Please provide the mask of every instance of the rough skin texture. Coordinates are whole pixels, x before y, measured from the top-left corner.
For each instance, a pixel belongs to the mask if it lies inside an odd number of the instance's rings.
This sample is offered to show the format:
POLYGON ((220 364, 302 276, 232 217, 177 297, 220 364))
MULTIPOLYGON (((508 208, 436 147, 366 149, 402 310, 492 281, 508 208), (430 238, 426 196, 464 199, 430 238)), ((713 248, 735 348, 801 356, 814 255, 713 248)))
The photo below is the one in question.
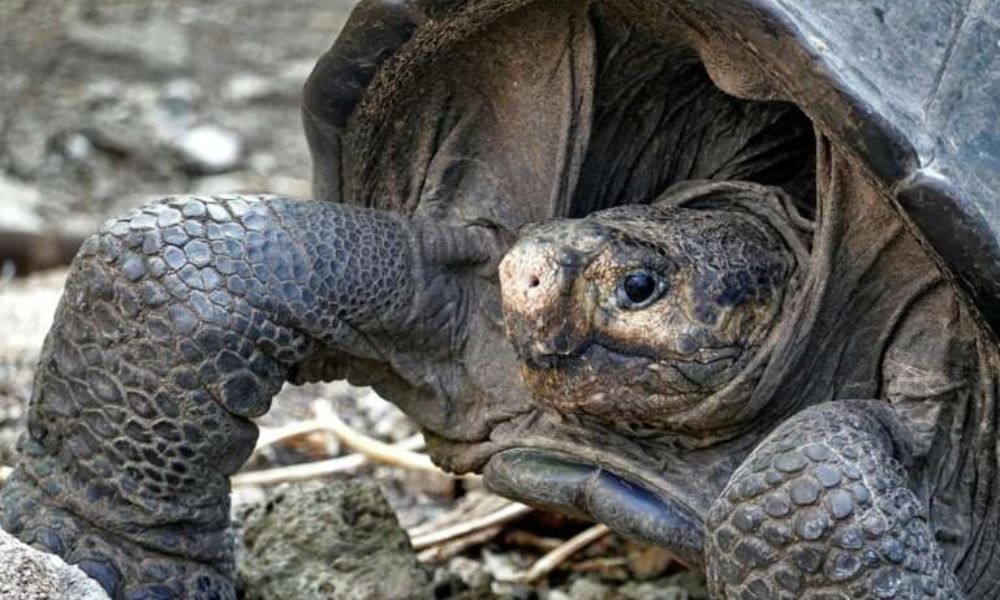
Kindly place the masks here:
POLYGON ((811 407, 785 422, 747 458, 708 515, 707 571, 713 597, 741 599, 816 600, 825 598, 890 599, 960 599, 960 588, 931 531, 926 510, 910 488, 905 469, 896 457, 901 430, 888 427, 878 418, 895 419, 881 403, 844 401, 811 407))
POLYGON ((737 206, 724 210, 637 206, 601 210, 580 221, 556 221, 529 231, 506 255, 500 267, 507 334, 524 363, 521 371, 536 401, 564 411, 588 415, 598 419, 666 430, 695 424, 684 417, 684 413, 727 386, 750 363, 771 330, 795 264, 794 254, 767 221, 737 206), (628 297, 627 283, 634 280, 650 287, 631 291, 647 296, 637 303, 628 297))
POLYGON ((321 349, 350 346, 356 355, 365 356, 368 341, 393 324, 393 316, 406 318, 412 298, 410 237, 395 217, 324 203, 237 197, 231 198, 170 198, 110 222, 85 244, 76 260, 41 359, 26 434, 19 443, 25 459, 2 491, 3 528, 29 543, 60 555, 95 578, 116 598, 230 598, 232 566, 229 520, 228 478, 246 459, 256 439, 256 428, 248 419, 266 412, 271 398, 296 368, 321 349))
MULTIPOLYGON (((783 585, 820 598, 934 596, 1000 597, 1000 460, 997 452, 1000 352, 991 332, 911 224, 896 211, 901 172, 887 147, 867 136, 874 115, 842 101, 811 53, 796 58, 795 38, 759 31, 781 60, 768 65, 740 34, 756 21, 741 3, 483 0, 478 2, 366 0, 307 84, 305 124, 315 162, 316 197, 385 211, 268 199, 170 200, 110 224, 79 256, 40 368, 22 464, 2 494, 5 530, 77 563, 118 598, 231 598, 231 559, 226 538, 226 480, 251 450, 255 432, 247 417, 262 413, 281 381, 361 376, 423 425, 436 462, 459 472, 483 470, 486 484, 513 497, 603 521, 623 533, 683 551, 692 566, 711 568, 717 597, 770 598, 783 585), (782 244, 749 244, 751 229, 723 226, 721 235, 693 238, 675 230, 673 247, 621 233, 643 221, 642 208, 600 224, 593 210, 655 202, 671 209, 738 208, 763 218, 782 244), (527 305, 509 301, 506 328, 496 267, 500 253, 532 223, 584 216, 547 246, 555 261, 534 273, 557 297, 527 305), (591 273, 570 261, 595 224, 617 231, 619 246, 591 273), (627 264, 633 258, 677 254, 700 257, 673 271, 662 262, 627 264), (736 275, 735 297, 709 284, 713 271, 736 275), (618 282, 629 273, 633 300, 619 304, 618 282), (803 101, 816 127, 790 101, 803 101), (650 284, 633 269, 657 272, 650 284), (523 366, 544 378, 517 376, 523 366), (756 474, 776 489, 759 490, 756 474), (752 286, 761 271, 770 285, 752 286)), ((949 220, 941 220, 946 239, 957 239, 949 220)), ((502 295, 516 292, 513 267, 502 295)))

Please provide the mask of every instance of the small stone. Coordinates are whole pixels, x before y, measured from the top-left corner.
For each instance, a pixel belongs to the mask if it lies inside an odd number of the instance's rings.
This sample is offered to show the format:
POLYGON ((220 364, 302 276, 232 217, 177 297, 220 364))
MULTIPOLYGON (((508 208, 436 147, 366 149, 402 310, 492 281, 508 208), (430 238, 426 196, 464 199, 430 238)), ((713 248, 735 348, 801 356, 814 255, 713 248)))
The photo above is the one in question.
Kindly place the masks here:
POLYGON ((282 489, 269 495, 268 501, 247 512, 241 520, 245 523, 242 552, 237 552, 238 578, 262 598, 300 598, 345 597, 340 591, 351 591, 346 597, 362 598, 409 598, 431 600, 435 597, 431 575, 418 561, 404 530, 400 527, 396 515, 374 482, 362 478, 349 482, 333 481, 282 489))
POLYGON ((93 148, 91 141, 85 136, 79 133, 74 133, 67 136, 64 144, 64 148, 66 156, 76 162, 84 162, 90 158, 93 148))
POLYGON ((590 578, 582 578, 573 582, 569 590, 568 595, 577 600, 610 600, 614 597, 613 590, 599 582, 590 578))
POLYGON ((227 99, 238 102, 243 102, 256 101, 267 97, 272 94, 274 90, 271 79, 252 73, 238 73, 230 78, 226 83, 223 89, 223 92, 227 99))
MULTIPOLYGON (((22 543, 0 529, 0 598, 72 598, 76 600, 107 600, 108 596, 98 583, 83 573, 78 567, 69 565, 55 555, 44 553, 22 543)), ((55 534, 50 534, 54 541, 49 545, 58 545, 55 540, 55 534)))
POLYGON ((492 578, 480 563, 465 557, 460 556, 450 559, 447 565, 447 570, 454 574, 465 584, 470 588, 475 589, 485 588, 492 582, 492 578))
POLYGON ((221 173, 233 170, 239 165, 243 151, 242 140, 236 133, 218 126, 209 124, 204 124, 192 128, 184 132, 175 142, 175 148, 181 157, 192 170, 199 173, 221 173))

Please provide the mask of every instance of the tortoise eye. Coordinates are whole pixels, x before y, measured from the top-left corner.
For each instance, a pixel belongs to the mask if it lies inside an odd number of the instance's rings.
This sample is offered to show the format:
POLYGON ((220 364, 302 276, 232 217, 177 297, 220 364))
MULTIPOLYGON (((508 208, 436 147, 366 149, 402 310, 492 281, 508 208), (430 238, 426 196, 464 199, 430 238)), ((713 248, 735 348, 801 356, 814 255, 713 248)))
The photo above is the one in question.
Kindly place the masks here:
POLYGON ((649 305, 663 294, 666 290, 668 284, 657 274, 647 270, 640 270, 629 273, 621 280, 616 292, 616 298, 620 307, 626 309, 638 309, 649 305))

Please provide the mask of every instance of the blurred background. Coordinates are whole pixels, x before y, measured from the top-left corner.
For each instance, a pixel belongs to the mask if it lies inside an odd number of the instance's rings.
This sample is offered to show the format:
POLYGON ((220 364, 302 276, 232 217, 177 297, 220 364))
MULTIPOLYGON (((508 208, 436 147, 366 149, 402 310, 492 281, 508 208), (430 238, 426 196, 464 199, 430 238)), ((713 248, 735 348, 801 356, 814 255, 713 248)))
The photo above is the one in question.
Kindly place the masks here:
MULTIPOLYGON (((309 196, 310 161, 298 114, 301 88, 316 59, 330 46, 355 2, 347 0, 0 0, 0 385, 0 473, 16 461, 14 445, 22 429, 39 352, 61 294, 67 266, 78 244, 106 219, 159 195, 245 191, 309 196)), ((275 443, 258 451, 246 468, 253 476, 234 482, 234 524, 241 533, 239 577, 246 598, 379 597, 374 590, 387 572, 365 574, 363 562, 350 564, 331 495, 334 481, 375 481, 391 507, 382 549, 364 551, 406 554, 389 559, 401 581, 427 584, 412 597, 467 598, 686 600, 706 597, 703 584, 680 567, 666 551, 630 542, 556 515, 511 510, 510 503, 486 493, 478 482, 395 466, 353 464, 289 482, 280 468, 345 457, 353 453, 332 434, 303 427, 331 408, 355 431, 382 443, 407 443, 418 433, 407 418, 371 391, 337 383, 285 389, 259 424, 275 443), (541 557, 589 530, 591 541, 528 581, 523 577, 541 557), (490 526, 461 530, 469 524, 498 513, 512 515, 490 526), (418 553, 395 541, 401 526, 416 544, 418 553), (295 541, 302 533, 297 515, 308 521, 308 548, 295 541), (279 571, 267 556, 268 548, 280 548, 279 571), (337 547, 339 556, 326 556, 321 549, 337 547), (450 528, 459 530, 453 537, 435 535, 450 528), (327 567, 336 559, 339 572, 327 567)))
POLYGON ((91 231, 108 215, 122 212, 150 194, 258 190, 307 195, 309 164, 298 111, 301 86, 317 57, 330 46, 354 4, 352 0, 243 0, 227 2, 200 0, 0 0, 0 107, 0 230, 7 234, 42 233, 78 235, 91 231))
MULTIPOLYGON (((0 324, 0 424, 17 421, 30 390, 32 371, 61 292, 65 269, 80 242, 108 218, 161 194, 267 191, 303 196, 309 195, 309 158, 299 119, 300 90, 317 57, 330 46, 355 4, 353 0, 243 0, 225 2, 193 0, 0 0, 0 324)), ((0 464, 11 464, 13 432, 0 428, 0 464)))

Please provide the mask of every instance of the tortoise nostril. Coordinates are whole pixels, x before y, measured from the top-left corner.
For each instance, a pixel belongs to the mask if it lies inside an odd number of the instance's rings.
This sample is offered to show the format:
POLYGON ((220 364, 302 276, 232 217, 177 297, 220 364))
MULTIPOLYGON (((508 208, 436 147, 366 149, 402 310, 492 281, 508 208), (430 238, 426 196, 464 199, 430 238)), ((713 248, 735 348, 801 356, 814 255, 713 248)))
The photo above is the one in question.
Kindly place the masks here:
POLYGON ((531 276, 528 281, 528 285, 529 289, 538 287, 540 285, 540 281, 538 277, 536 276, 531 276))

